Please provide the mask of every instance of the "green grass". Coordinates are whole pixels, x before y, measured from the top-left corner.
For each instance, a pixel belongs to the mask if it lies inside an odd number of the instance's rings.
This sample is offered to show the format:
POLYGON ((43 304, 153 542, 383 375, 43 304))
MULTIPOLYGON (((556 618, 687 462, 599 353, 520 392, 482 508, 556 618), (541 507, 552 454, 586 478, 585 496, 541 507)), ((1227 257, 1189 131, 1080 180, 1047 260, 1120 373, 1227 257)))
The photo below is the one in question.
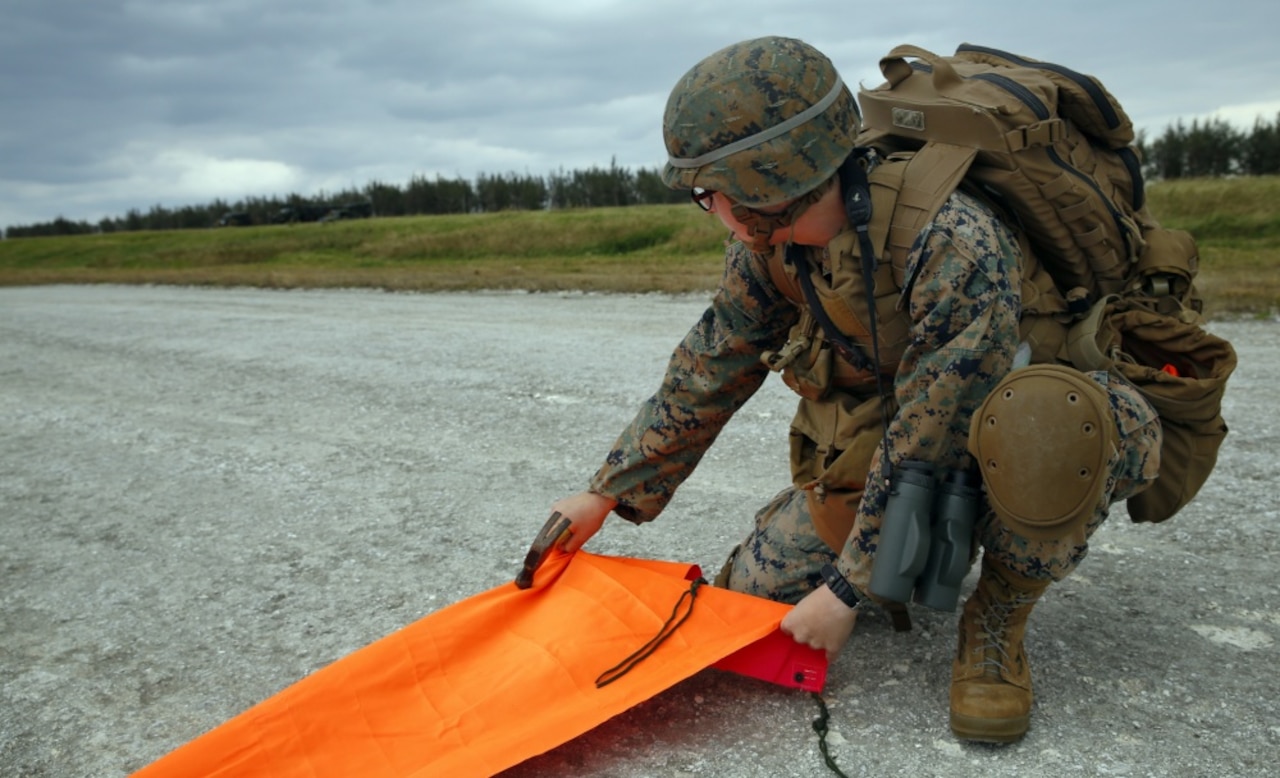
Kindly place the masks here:
POLYGON ((1211 312, 1219 314, 1244 314, 1267 315, 1280 308, 1280 176, 1223 179, 1196 179, 1161 182, 1149 188, 1149 209, 1164 225, 1190 231, 1196 238, 1200 252, 1201 266, 1197 283, 1211 312))
POLYGON ((0 242, 0 284, 89 283, 164 283, 285 287, 365 286, 399 290, 449 290, 487 288, 519 288, 535 290, 581 289, 599 291, 682 291, 711 289, 718 280, 725 233, 718 223, 692 208, 676 206, 640 207, 374 219, 311 224, 22 239, 0 242))
MULTIPOLYGON (((718 221, 686 205, 369 219, 328 223, 0 240, 0 285, 67 283, 135 283, 283 287, 372 287, 396 290, 457 290, 487 288, 632 292, 710 290, 719 280, 725 232, 718 221)), ((1202 261, 1199 284, 1211 314, 1266 314, 1280 307, 1280 177, 1167 181, 1148 187, 1150 210, 1165 225, 1191 231, 1197 237, 1202 261)))

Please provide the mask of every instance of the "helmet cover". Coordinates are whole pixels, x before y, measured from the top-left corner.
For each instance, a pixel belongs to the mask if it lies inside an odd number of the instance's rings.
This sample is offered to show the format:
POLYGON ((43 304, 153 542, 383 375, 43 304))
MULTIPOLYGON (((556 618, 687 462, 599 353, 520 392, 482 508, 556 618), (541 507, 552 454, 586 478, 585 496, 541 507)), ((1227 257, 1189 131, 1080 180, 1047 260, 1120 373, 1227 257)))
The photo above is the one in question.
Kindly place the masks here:
POLYGON ((860 121, 855 99, 828 58, 809 44, 790 38, 768 37, 739 42, 713 53, 691 68, 673 87, 664 113, 663 134, 669 157, 661 176, 672 189, 699 187, 722 192, 740 205, 757 208, 788 202, 807 193, 830 178, 853 149, 860 121))

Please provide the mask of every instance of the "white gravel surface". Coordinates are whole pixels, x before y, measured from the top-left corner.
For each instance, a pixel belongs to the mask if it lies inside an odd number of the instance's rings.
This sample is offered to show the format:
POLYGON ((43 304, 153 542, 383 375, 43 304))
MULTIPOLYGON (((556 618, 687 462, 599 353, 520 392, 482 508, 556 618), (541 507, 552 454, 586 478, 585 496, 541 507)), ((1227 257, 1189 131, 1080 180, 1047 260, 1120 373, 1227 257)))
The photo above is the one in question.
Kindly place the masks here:
MULTIPOLYGON (((580 488, 636 407, 655 387, 671 348, 702 311, 705 297, 497 293, 430 295, 345 291, 293 292, 104 286, 0 288, 0 776, 124 776, 316 669, 436 609, 511 579, 553 499, 580 488)), ((1164 526, 1134 526, 1120 509, 1100 531, 1078 575, 1051 590, 1033 615, 1028 642, 1038 690, 1032 730, 1022 743, 1002 748, 959 744, 947 730, 947 686, 955 616, 916 608, 914 631, 897 635, 874 612, 866 615, 828 680, 833 755, 849 776, 1272 776, 1280 744, 1280 600, 1276 486, 1280 325, 1273 321, 1216 322, 1211 329, 1234 341, 1242 362, 1227 394, 1228 439, 1217 470, 1196 502, 1164 526)), ((809 695, 708 670, 569 743, 508 772, 508 776, 822 776, 827 774, 809 724, 817 710, 809 695)), ((775 379, 744 408, 659 522, 640 528, 613 518, 589 546, 595 551, 693 562, 712 571, 747 530, 755 509, 787 482, 785 437, 794 400, 775 379)))

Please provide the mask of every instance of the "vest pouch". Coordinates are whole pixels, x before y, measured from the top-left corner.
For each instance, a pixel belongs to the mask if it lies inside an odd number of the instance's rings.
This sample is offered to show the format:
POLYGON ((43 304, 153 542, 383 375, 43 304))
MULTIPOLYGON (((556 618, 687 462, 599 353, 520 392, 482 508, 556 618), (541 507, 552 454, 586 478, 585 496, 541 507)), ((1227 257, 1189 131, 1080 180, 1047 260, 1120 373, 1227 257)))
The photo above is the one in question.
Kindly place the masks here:
POLYGON ((1066 350, 1067 334, 1074 317, 1063 294, 1057 288, 1053 279, 1038 261, 1028 245, 1023 239, 1020 243, 1023 249, 1021 292, 1022 312, 1019 323, 1020 339, 1032 350, 1031 362, 1037 364, 1051 364, 1068 359, 1066 350))
POLYGON ((1230 342, 1204 331, 1196 317, 1170 315, 1149 307, 1153 301, 1108 299, 1095 336, 1079 338, 1071 356, 1080 370, 1106 369, 1132 382, 1159 414, 1163 435, 1159 475, 1150 487, 1126 501, 1131 519, 1136 522, 1161 522, 1171 517, 1192 500, 1215 467, 1218 451, 1228 431, 1220 410, 1226 383, 1238 361, 1230 342), (1080 348, 1096 342, 1097 350, 1080 348))
POLYGON ((897 307, 900 289, 895 282, 893 266, 888 262, 880 262, 872 277, 874 288, 874 313, 868 306, 866 286, 862 275, 861 262, 856 249, 857 239, 853 231, 845 231, 827 245, 831 256, 831 273, 829 281, 816 269, 811 272, 815 290, 824 310, 833 323, 843 334, 862 346, 869 361, 874 359, 870 324, 872 315, 876 316, 876 326, 879 342, 879 370, 895 370, 909 342, 911 323, 908 316, 897 307))
POLYGON ((1198 311, 1200 307, 1197 300, 1193 300, 1193 280, 1198 270, 1198 251, 1193 237, 1186 231, 1154 227, 1144 230, 1145 247, 1137 262, 1136 272, 1141 284, 1141 294, 1150 297, 1170 297, 1198 311))
POLYGON ((811 339, 810 346, 781 371, 781 375, 784 382, 789 388, 803 398, 816 401, 824 398, 832 387, 832 371, 834 355, 830 345, 823 340, 815 337, 811 339))
MULTIPOLYGON (((806 492, 807 502, 817 534, 836 554, 841 551, 852 526, 874 455, 882 439, 883 421, 880 398, 861 399, 845 392, 834 392, 828 399, 817 401, 801 399, 790 432, 791 467, 794 485, 806 492)), ((890 416, 896 412, 896 403, 890 398, 884 412, 890 416)))

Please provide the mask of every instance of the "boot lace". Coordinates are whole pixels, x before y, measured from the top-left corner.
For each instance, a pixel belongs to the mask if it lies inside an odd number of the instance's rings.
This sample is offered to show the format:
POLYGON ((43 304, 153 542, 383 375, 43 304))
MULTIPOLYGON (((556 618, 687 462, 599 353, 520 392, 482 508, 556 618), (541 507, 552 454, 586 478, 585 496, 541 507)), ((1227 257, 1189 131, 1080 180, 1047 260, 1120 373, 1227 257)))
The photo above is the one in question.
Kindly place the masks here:
POLYGON ((993 597, 987 601, 979 619, 979 645, 973 648, 974 653, 980 652, 984 658, 975 666, 983 668, 987 676, 996 676, 1009 670, 1009 665, 1013 660, 1005 635, 1008 622, 1013 613, 1023 607, 1033 605, 1037 598, 1024 595, 1013 595, 1002 597, 993 597))

